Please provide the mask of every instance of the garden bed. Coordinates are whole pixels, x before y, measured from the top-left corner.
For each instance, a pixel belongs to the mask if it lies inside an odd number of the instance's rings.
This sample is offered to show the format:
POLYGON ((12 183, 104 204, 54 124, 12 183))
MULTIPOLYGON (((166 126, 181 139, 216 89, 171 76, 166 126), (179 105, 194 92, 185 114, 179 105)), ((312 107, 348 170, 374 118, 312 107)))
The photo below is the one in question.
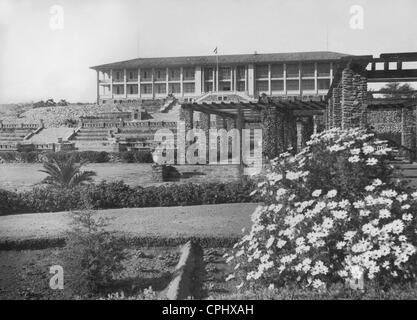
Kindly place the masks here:
MULTIPOLYGON (((71 278, 77 276, 66 271, 63 261, 64 248, 52 248, 42 250, 0 251, 0 300, 9 299, 76 299, 77 295, 71 290, 69 285, 71 278), (64 270, 64 290, 52 290, 49 286, 50 279, 53 275, 49 273, 50 267, 54 265, 61 265, 64 270)), ((129 258, 124 263, 125 269, 105 291, 112 292, 124 292, 126 296, 137 295, 147 288, 151 287, 157 292, 163 290, 169 283, 172 273, 179 258, 178 248, 156 247, 149 248, 127 248, 129 258)), ((90 298, 98 298, 97 295, 90 298)))

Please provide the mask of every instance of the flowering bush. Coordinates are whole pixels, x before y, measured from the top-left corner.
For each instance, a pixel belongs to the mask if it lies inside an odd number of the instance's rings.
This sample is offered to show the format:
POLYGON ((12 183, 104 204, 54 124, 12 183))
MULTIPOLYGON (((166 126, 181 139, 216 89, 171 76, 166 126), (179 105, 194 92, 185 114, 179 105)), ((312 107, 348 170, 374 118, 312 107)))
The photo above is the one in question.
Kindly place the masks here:
POLYGON ((333 129, 313 136, 303 151, 296 155, 284 154, 273 160, 264 180, 258 184, 258 191, 266 202, 252 214, 253 227, 234 247, 233 253, 226 260, 234 264, 235 272, 226 279, 238 278, 242 280, 238 288, 260 283, 270 287, 292 285, 322 289, 333 283, 351 281, 360 279, 380 285, 406 281, 416 277, 416 247, 417 241, 416 228, 417 192, 412 193, 401 183, 393 179, 393 168, 389 163, 393 153, 386 142, 376 139, 372 134, 359 129, 344 130, 333 129))

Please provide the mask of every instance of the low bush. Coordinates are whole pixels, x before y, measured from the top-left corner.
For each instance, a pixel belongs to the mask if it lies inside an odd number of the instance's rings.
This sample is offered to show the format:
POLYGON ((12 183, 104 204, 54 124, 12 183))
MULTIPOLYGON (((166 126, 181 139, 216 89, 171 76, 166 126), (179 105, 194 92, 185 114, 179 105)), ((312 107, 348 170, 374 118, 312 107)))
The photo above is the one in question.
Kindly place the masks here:
POLYGON ((128 163, 153 163, 152 154, 150 151, 125 151, 117 154, 120 159, 120 161, 128 163))
POLYGON ((103 151, 63 151, 53 152, 49 151, 45 152, 35 151, 22 152, 14 151, 5 151, 0 153, 0 160, 6 163, 36 163, 43 162, 45 158, 49 159, 66 160, 73 157, 78 161, 87 161, 91 163, 121 162, 132 163, 153 163, 152 154, 150 151, 127 151, 110 153, 103 151))
POLYGON ((98 184, 82 185, 68 189, 63 189, 52 187, 36 187, 31 190, 17 193, 0 190, 0 214, 8 214, 63 211, 83 209, 88 204, 94 209, 175 206, 247 202, 258 201, 260 197, 254 197, 250 195, 254 188, 254 183, 250 182, 211 183, 197 184, 190 183, 184 184, 175 184, 147 187, 131 187, 121 181, 117 182, 108 182, 104 181, 98 184))

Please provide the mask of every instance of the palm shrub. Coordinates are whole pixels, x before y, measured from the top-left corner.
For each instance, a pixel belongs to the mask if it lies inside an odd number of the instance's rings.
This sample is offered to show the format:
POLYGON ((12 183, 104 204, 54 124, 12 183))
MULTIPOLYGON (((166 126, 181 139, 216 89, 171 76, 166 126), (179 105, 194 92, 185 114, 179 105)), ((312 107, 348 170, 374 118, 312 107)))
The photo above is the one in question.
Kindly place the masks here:
POLYGON ((416 232, 417 192, 412 192, 394 177, 393 167, 390 163, 392 152, 387 143, 378 139, 371 133, 358 129, 345 130, 334 129, 313 135, 306 148, 296 155, 284 154, 272 161, 270 168, 256 190, 265 202, 252 215, 252 228, 235 246, 233 252, 227 256, 227 261, 234 265, 235 271, 227 279, 240 278, 238 288, 262 286, 292 286, 322 290, 336 283, 352 283, 364 278, 368 286, 384 287, 415 280, 417 274, 416 265, 416 254, 417 237, 416 232))
POLYGON ((81 168, 87 163, 86 161, 76 162, 75 157, 71 157, 67 159, 59 158, 50 158, 43 162, 44 170, 38 170, 45 173, 49 175, 42 181, 42 183, 62 188, 71 188, 81 184, 89 183, 93 181, 93 177, 97 174, 92 171, 81 171, 81 168))

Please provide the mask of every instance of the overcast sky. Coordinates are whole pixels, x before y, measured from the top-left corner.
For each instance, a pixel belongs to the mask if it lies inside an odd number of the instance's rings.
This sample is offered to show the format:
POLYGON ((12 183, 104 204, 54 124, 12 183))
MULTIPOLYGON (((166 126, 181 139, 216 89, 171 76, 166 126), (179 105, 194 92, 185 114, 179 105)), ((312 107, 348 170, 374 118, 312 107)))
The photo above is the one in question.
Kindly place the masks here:
POLYGON ((217 45, 219 54, 261 53, 326 50, 354 54, 378 54, 386 52, 398 52, 417 51, 417 0, 281 0, 116 0, 0 0, 0 103, 21 102, 51 98, 58 99, 64 98, 72 102, 83 101, 94 101, 96 93, 95 72, 89 66, 139 57, 197 55, 209 55, 217 45), (350 10, 352 5, 361 5, 364 11, 364 29, 351 29, 350 24, 352 17, 350 10), (60 23, 50 8, 57 5, 63 8, 64 27, 59 29, 60 23))

